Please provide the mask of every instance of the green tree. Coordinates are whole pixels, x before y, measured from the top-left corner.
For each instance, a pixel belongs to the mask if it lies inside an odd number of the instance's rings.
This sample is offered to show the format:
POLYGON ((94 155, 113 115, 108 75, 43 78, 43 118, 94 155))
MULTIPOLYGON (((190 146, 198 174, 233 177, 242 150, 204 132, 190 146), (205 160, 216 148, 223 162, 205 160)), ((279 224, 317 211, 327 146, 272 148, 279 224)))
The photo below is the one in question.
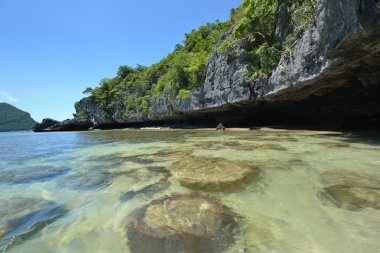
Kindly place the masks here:
POLYGON ((134 69, 132 67, 125 65, 121 66, 120 66, 117 72, 117 76, 123 79, 127 77, 132 73, 134 72, 134 69))
POLYGON ((93 90, 91 87, 88 87, 81 93, 86 94, 92 94, 93 90))
MULTIPOLYGON (((170 96, 174 98, 182 99, 187 97, 191 91, 200 87, 204 82, 206 75, 206 62, 218 43, 218 53, 222 54, 226 50, 234 46, 237 41, 248 36, 252 36, 256 39, 249 47, 245 57, 250 63, 250 71, 253 78, 271 74, 272 69, 278 64, 281 53, 291 51, 291 46, 299 37, 300 32, 314 21, 315 9, 315 0, 275 0, 271 1, 265 0, 243 0, 242 4, 237 8, 230 10, 230 20, 226 22, 215 21, 204 25, 185 34, 182 44, 177 44, 174 50, 159 62, 150 66, 138 65, 134 68, 126 65, 120 66, 115 77, 103 79, 99 82, 99 86, 93 89, 87 88, 84 93, 90 93, 90 99, 95 102, 104 113, 112 114, 117 106, 124 106, 126 116, 135 113, 149 113, 151 97, 170 96), (279 40, 275 34, 278 8, 282 4, 286 4, 292 12, 292 16, 289 22, 290 34, 285 42, 279 40), (228 31, 232 31, 232 35, 219 44, 221 36, 228 31)), ((77 109, 80 113, 80 103, 77 109)))

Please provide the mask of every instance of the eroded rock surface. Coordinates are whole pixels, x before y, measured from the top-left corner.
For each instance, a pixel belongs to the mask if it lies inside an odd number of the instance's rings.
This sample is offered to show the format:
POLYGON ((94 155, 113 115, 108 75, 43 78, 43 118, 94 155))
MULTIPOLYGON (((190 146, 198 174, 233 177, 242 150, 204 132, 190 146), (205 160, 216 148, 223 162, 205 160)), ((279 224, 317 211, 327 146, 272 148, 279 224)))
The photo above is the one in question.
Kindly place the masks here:
POLYGON ((129 218, 129 223, 126 227, 127 240, 132 253, 154 253, 158 252, 173 253, 183 252, 192 253, 208 252, 209 253, 220 253, 230 245, 233 241, 233 230, 236 223, 235 219, 232 213, 228 208, 212 198, 203 196, 189 195, 171 195, 161 199, 155 200, 145 206, 134 211, 129 218))

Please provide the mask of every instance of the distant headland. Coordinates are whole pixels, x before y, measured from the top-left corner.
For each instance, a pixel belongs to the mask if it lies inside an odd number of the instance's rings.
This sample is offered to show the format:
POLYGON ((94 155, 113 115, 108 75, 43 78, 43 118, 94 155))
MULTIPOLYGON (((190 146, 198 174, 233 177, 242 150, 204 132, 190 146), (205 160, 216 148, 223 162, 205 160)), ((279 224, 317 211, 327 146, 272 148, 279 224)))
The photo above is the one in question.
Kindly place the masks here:
POLYGON ((32 118, 31 117, 29 113, 21 110, 9 104, 5 103, 0 103, 0 132, 11 131, 16 131, 31 130, 32 128, 37 122, 32 118))

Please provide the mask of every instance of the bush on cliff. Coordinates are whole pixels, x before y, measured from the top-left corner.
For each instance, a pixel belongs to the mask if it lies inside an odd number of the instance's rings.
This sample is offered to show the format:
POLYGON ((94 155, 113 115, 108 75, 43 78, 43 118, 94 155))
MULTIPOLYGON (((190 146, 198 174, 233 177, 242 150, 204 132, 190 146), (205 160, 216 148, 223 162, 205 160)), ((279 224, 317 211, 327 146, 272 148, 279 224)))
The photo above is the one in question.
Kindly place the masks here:
MULTIPOLYGON (((232 30, 232 36, 224 40, 218 48, 220 54, 232 47, 238 40, 250 36, 255 39, 245 57, 251 64, 250 71, 252 78, 257 78, 265 75, 269 75, 278 63, 281 56, 284 51, 290 56, 291 48, 294 43, 300 36, 305 28, 313 22, 315 10, 315 0, 276 0, 272 1, 262 0, 244 0, 238 8, 231 10, 229 21, 225 22, 218 21, 204 25, 186 34, 182 44, 177 44, 174 51, 157 63, 148 67, 139 65, 134 68, 127 66, 122 66, 118 69, 116 77, 109 79, 102 79, 98 87, 86 89, 85 93, 90 94, 90 99, 97 104, 103 113, 112 115, 117 106, 124 105, 126 117, 138 113, 150 114, 151 99, 155 97, 170 96, 177 99, 183 99, 189 96, 191 91, 200 87, 204 82, 206 75, 206 61, 213 51, 222 34, 232 30), (289 33, 286 40, 282 41, 276 35, 276 27, 279 9, 283 4, 292 15, 289 24, 289 33)), ((78 102, 76 106, 77 114, 83 117, 84 113, 78 102)))
MULTIPOLYGON (((87 88, 83 93, 90 94, 90 98, 98 105, 100 109, 106 113, 111 113, 116 107, 116 102, 121 97, 125 106, 125 115, 128 116, 134 113, 149 113, 151 96, 160 97, 163 93, 170 94, 174 97, 178 96, 183 99, 189 93, 183 92, 198 88, 204 81, 206 73, 206 69, 205 64, 220 36, 229 29, 229 23, 217 21, 214 23, 208 23, 196 30, 195 29, 186 35, 182 45, 177 45, 175 50, 158 63, 148 67, 138 65, 134 68, 127 66, 123 66, 119 67, 116 77, 102 79, 97 87, 93 89, 87 88)), ((80 103, 76 107, 80 116, 80 103)))

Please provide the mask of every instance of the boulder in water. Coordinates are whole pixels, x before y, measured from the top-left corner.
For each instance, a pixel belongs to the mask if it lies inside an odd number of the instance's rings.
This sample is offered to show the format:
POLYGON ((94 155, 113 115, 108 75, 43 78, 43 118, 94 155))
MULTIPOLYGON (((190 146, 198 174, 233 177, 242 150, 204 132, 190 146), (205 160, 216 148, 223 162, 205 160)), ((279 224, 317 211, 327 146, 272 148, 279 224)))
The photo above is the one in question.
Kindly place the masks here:
POLYGON ((126 228, 127 237, 130 250, 134 253, 154 253, 158 252, 173 253, 183 252, 192 253, 208 252, 209 253, 217 253, 221 252, 229 246, 233 241, 233 232, 236 222, 231 211, 225 206, 215 199, 208 197, 196 195, 171 195, 154 201, 134 211, 130 216, 130 221, 126 228))
POLYGON ((171 171, 174 177, 178 179, 182 186, 197 190, 210 191, 224 191, 224 192, 241 190, 243 188, 249 183, 253 181, 258 175, 259 171, 256 166, 246 162, 231 161, 223 158, 213 158, 194 156, 190 156, 172 164, 171 171))

